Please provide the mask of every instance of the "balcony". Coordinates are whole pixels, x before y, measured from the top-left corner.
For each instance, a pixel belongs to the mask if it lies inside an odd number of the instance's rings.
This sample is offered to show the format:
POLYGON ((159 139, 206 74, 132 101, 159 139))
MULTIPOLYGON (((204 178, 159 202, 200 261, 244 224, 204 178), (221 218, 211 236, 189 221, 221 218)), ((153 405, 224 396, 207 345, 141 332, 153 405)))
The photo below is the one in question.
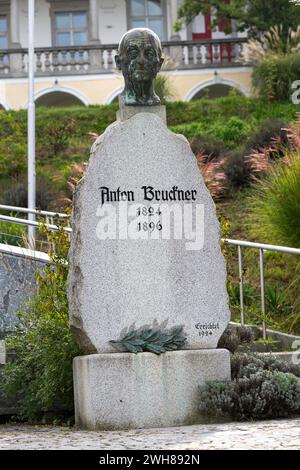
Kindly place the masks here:
MULTIPOLYGON (((66 47, 48 47, 35 49, 35 69, 36 76, 43 76, 100 74, 111 73, 115 68, 114 57, 117 51, 118 44, 107 45, 66 47)), ((228 38, 224 39, 208 39, 188 41, 178 41, 162 42, 163 53, 172 59, 172 65, 168 68, 179 70, 212 68, 219 67, 235 67, 241 65, 239 61, 244 43, 248 42, 246 38, 228 38)), ((0 50, 0 78, 8 78, 25 77, 28 70, 28 58, 27 49, 0 50)))

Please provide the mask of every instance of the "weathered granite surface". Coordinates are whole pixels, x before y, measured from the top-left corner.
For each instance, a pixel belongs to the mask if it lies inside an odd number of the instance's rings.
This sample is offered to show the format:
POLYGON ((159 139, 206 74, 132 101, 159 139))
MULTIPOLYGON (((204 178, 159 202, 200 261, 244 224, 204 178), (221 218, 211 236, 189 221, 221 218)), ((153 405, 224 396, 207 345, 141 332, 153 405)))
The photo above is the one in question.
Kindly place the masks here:
POLYGON ((214 380, 230 380, 230 353, 226 350, 217 350, 185 351, 176 351, 168 352, 159 356, 149 353, 130 354, 132 353, 99 354, 76 357, 73 362, 76 424, 79 428, 111 430, 162 427, 199 423, 202 419, 199 412, 199 387, 207 381, 214 380))
MULTIPOLYGON (((73 231, 69 256, 70 268, 68 283, 71 327, 80 345, 88 353, 115 352, 108 340, 117 340, 124 329, 135 323, 137 328, 156 320, 160 323, 168 320, 167 327, 183 324, 188 341, 186 349, 200 349, 215 348, 229 320, 225 262, 220 249, 220 230, 213 201, 199 172, 195 158, 186 139, 170 132, 165 124, 157 115, 150 113, 139 113, 127 120, 114 122, 94 144, 86 175, 78 184, 74 200, 72 223, 73 231), (195 200, 168 202, 168 208, 181 211, 193 208, 193 225, 195 228, 197 210, 199 249, 195 250, 192 234, 183 227, 184 237, 177 240, 173 233, 180 228, 181 222, 170 217, 170 239, 127 239, 127 231, 131 232, 126 218, 119 218, 119 202, 108 202, 116 210, 117 240, 113 236, 109 227, 103 240, 103 230, 106 201, 103 202, 100 188, 106 187, 110 190, 132 191, 135 197, 134 202, 123 202, 135 214, 138 207, 149 207, 154 204, 143 199, 142 186, 150 186, 159 190, 170 190, 175 186, 183 190, 196 193, 195 200), (203 247, 200 234, 204 235, 203 247)), ((164 231, 168 226, 163 217, 162 222, 164 231)), ((159 230, 155 230, 154 235, 160 237, 159 230)))
POLYGON ((125 106, 123 102, 122 96, 120 96, 119 99, 120 108, 117 112, 117 119, 121 121, 124 121, 131 118, 132 117, 136 114, 141 113, 150 113, 155 114, 158 116, 166 123, 166 108, 164 105, 148 106, 125 106))

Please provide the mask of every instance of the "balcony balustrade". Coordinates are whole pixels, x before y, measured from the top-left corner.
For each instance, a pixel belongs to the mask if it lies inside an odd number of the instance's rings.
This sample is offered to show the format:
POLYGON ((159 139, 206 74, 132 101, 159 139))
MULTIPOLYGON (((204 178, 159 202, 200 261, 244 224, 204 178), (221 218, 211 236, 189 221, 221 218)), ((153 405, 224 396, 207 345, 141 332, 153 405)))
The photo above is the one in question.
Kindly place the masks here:
MULTIPOLYGON (((35 72, 37 76, 65 75, 110 73, 115 70, 114 58, 117 52, 117 44, 106 45, 67 47, 47 47, 35 49, 35 72)), ((248 39, 236 38, 228 38, 224 39, 208 39, 188 41, 171 41, 162 43, 164 55, 172 59, 167 61, 167 69, 176 70, 194 69, 216 67, 232 67, 241 65, 240 59, 243 46, 248 39)), ((0 50, 0 78, 21 77, 26 76, 28 69, 28 54, 26 49, 0 50)))

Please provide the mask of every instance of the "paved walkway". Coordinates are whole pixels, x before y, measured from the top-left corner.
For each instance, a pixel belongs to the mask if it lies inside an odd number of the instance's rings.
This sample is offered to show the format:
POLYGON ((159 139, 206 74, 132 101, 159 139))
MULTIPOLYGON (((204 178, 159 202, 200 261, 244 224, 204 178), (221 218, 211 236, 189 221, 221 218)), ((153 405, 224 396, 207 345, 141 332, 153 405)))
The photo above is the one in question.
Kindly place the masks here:
POLYGON ((48 426, 11 425, 0 425, 0 449, 64 449, 129 450, 137 449, 146 450, 183 450, 222 449, 300 449, 300 418, 291 420, 284 420, 244 423, 235 423, 200 425, 173 428, 112 432, 79 431, 71 428, 48 426))

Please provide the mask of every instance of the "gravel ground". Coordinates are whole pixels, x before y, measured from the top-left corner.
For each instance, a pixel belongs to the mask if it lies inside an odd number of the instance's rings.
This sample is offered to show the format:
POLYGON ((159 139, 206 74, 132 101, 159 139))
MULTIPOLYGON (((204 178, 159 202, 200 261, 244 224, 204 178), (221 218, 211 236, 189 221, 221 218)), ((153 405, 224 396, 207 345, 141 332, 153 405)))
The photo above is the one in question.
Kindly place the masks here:
POLYGON ((0 449, 80 449, 113 450, 187 450, 250 449, 281 449, 298 450, 300 446, 300 419, 293 419, 289 420, 280 420, 246 423, 235 423, 199 425, 159 429, 122 431, 83 431, 72 428, 48 426, 10 425, 0 425, 0 449))

